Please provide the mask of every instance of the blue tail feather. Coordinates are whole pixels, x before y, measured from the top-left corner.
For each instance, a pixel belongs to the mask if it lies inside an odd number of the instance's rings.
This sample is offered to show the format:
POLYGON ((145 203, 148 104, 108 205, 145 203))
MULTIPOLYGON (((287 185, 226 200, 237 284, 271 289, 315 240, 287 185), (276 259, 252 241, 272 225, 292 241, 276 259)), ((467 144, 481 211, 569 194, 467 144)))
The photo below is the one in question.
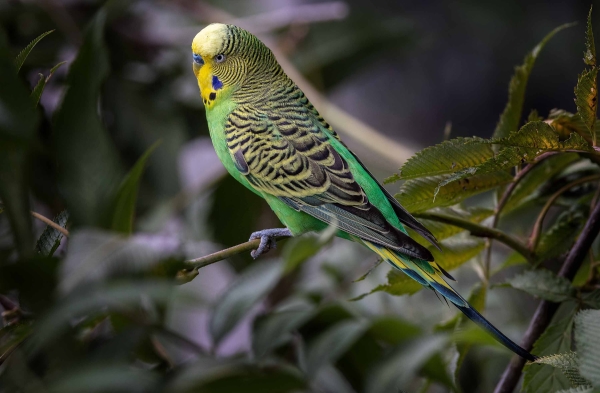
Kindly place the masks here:
POLYGON ((531 362, 535 361, 538 357, 530 353, 512 341, 496 328, 471 306, 460 306, 456 305, 456 307, 475 323, 488 332, 497 340, 514 353, 531 362))

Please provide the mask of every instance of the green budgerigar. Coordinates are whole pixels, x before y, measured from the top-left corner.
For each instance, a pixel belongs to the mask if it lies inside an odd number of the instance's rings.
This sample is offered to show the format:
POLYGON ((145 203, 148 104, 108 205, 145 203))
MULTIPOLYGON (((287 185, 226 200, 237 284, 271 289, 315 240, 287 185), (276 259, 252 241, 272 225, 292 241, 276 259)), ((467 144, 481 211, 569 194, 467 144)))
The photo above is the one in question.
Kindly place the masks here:
POLYGON ((234 25, 211 24, 198 33, 192 42, 193 66, 204 104, 211 138, 218 156, 230 174, 243 185, 266 200, 286 228, 264 230, 253 233, 249 239, 261 239, 260 245, 252 254, 255 258, 273 246, 275 237, 300 235, 310 231, 320 231, 330 225, 336 226, 340 237, 363 244, 393 266, 421 284, 440 294, 511 350, 525 359, 533 361, 535 357, 509 339, 482 316, 444 280, 453 278, 434 261, 430 251, 408 236, 405 227, 411 228, 437 247, 436 238, 392 197, 371 174, 354 153, 349 150, 296 84, 285 74, 271 51, 254 35, 234 25))

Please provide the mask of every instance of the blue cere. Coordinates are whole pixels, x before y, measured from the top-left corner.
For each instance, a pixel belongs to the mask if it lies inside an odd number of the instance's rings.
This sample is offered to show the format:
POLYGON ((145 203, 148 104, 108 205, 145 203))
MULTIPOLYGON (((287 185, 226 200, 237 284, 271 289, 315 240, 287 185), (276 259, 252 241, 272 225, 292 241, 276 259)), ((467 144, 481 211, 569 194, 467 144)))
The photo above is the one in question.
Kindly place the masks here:
POLYGON ((201 65, 205 64, 201 56, 197 54, 193 54, 193 60, 196 64, 201 65))
POLYGON ((219 79, 217 76, 213 76, 212 79, 212 86, 214 90, 218 90, 222 88, 223 88, 223 84, 219 79))

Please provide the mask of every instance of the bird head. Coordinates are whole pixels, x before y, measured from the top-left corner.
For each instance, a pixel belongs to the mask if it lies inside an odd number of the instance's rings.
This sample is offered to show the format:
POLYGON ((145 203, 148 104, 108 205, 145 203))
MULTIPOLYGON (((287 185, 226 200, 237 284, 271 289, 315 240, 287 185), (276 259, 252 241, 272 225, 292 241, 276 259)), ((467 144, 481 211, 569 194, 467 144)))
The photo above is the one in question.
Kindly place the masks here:
MULTIPOLYGON (((217 23, 206 26, 194 37, 192 44, 193 70, 198 82, 205 107, 210 109, 221 99, 228 96, 244 87, 249 81, 256 80, 258 76, 267 84, 271 75, 279 66, 270 50, 257 38, 247 31, 236 26, 217 23)), ((251 84, 256 88, 261 84, 251 84)))

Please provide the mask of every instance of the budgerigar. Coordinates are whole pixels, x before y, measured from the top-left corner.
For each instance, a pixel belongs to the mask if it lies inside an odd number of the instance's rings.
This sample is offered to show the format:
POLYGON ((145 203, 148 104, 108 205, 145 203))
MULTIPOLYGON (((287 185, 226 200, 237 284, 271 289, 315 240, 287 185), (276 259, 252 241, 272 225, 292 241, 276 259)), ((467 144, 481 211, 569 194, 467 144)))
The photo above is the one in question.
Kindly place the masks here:
POLYGON ((260 245, 252 254, 254 258, 273 247, 275 237, 300 235, 310 231, 320 231, 331 225, 336 226, 340 237, 363 244, 393 266, 421 284, 437 292, 512 351, 531 362, 535 357, 509 339, 482 316, 446 282, 451 276, 434 261, 430 251, 408 236, 405 227, 410 228, 437 246, 434 236, 398 203, 371 174, 354 153, 350 151, 298 87, 284 72, 271 51, 254 35, 234 25, 211 24, 198 33, 192 42, 193 68, 205 107, 210 134, 217 155, 231 175, 250 190, 266 200, 286 228, 264 230, 253 233, 250 239, 261 239, 260 245))

